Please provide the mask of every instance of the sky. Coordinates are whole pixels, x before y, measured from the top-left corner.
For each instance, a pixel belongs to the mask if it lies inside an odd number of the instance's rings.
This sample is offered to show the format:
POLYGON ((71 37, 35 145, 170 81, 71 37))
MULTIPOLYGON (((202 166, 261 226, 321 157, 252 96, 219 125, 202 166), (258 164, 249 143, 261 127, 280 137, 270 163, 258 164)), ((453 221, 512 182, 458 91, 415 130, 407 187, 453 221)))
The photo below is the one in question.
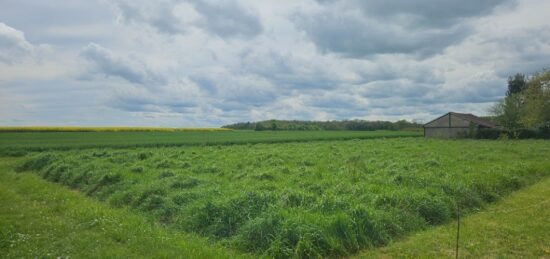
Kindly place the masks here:
POLYGON ((0 125, 149 126, 178 127, 214 127, 237 122, 271 119, 326 120, 356 119, 393 121, 403 119, 425 122, 449 111, 486 115, 493 103, 504 96, 508 76, 518 73, 528 74, 550 67, 550 0, 416 0, 262 0, 161 0, 155 1, 133 0, 0 0, 0 125))

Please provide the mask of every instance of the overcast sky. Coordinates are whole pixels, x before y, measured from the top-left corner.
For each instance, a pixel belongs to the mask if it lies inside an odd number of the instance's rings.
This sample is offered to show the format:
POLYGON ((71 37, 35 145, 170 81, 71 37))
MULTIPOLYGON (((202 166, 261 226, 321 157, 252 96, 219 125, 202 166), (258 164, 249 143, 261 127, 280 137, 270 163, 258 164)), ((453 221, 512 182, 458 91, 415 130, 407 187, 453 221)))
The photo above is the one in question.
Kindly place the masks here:
POLYGON ((395 120, 402 119, 425 121, 449 111, 464 112, 485 115, 492 103, 505 95, 507 76, 520 72, 528 74, 550 66, 550 0, 416 0, 275 0, 271 1, 241 0, 206 1, 194 0, 139 1, 135 0, 47 0, 0 0, 0 125, 105 125, 194 127, 203 126, 219 126, 229 123, 270 119, 330 120, 339 119, 395 120))

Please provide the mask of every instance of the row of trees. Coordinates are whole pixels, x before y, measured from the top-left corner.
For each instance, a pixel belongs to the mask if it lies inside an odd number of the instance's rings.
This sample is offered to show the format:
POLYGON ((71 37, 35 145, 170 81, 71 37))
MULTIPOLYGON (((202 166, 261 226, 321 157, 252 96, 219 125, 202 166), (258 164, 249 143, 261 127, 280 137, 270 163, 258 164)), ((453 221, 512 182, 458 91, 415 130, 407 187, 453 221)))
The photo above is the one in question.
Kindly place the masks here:
POLYGON ((287 130, 291 131, 310 130, 350 130, 361 131, 384 130, 418 129, 422 127, 422 125, 414 122, 409 122, 405 120, 401 120, 396 122, 384 121, 345 120, 341 121, 320 121, 278 120, 267 120, 267 121, 239 123, 223 126, 223 128, 227 128, 241 130, 254 130, 258 131, 269 130, 287 130))
POLYGON ((550 70, 543 70, 542 72, 538 72, 530 76, 522 74, 518 74, 508 79, 508 89, 505 97, 494 106, 491 111, 498 122, 508 130, 515 131, 522 129, 531 129, 548 131, 550 128, 550 70))

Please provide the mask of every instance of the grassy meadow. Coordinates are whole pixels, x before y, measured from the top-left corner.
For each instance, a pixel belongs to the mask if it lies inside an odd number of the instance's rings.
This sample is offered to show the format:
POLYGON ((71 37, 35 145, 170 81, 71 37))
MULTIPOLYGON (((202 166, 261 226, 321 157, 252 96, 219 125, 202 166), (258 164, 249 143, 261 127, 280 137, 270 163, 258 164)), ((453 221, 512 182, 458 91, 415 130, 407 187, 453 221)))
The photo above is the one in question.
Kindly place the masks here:
MULTIPOLYGON (((178 233, 200 236, 230 249, 254 255, 284 258, 337 257, 353 255, 363 250, 386 245, 399 238, 452 221, 457 205, 466 214, 473 214, 514 191, 532 184, 550 175, 550 146, 547 141, 524 140, 520 141, 460 141, 426 140, 422 138, 383 138, 302 142, 296 143, 271 143, 278 136, 272 137, 262 144, 216 145, 227 141, 213 142, 208 146, 102 148, 55 150, 29 153, 17 163, 17 170, 25 175, 31 174, 78 191, 111 208, 127 211, 147 218, 178 233)), ((20 146, 33 148, 40 145, 31 141, 20 146)), ((215 134, 229 133, 252 134, 247 132, 211 132, 215 134)), ((279 132, 259 132, 276 136, 279 132)), ((293 136, 296 132, 281 132, 293 136)))

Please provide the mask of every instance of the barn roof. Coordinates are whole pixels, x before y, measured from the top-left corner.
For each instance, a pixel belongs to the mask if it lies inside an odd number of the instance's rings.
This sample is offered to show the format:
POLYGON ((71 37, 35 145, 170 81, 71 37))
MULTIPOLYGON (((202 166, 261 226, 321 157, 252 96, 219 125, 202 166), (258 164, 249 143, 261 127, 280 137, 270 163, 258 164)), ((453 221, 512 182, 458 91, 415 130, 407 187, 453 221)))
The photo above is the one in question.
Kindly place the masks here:
POLYGON ((437 120, 442 117, 446 116, 448 114, 459 117, 460 118, 474 123, 485 127, 493 128, 497 128, 499 126, 498 125, 489 120, 482 118, 479 117, 472 114, 449 112, 440 117, 437 118, 423 125, 431 124, 430 123, 437 120))

